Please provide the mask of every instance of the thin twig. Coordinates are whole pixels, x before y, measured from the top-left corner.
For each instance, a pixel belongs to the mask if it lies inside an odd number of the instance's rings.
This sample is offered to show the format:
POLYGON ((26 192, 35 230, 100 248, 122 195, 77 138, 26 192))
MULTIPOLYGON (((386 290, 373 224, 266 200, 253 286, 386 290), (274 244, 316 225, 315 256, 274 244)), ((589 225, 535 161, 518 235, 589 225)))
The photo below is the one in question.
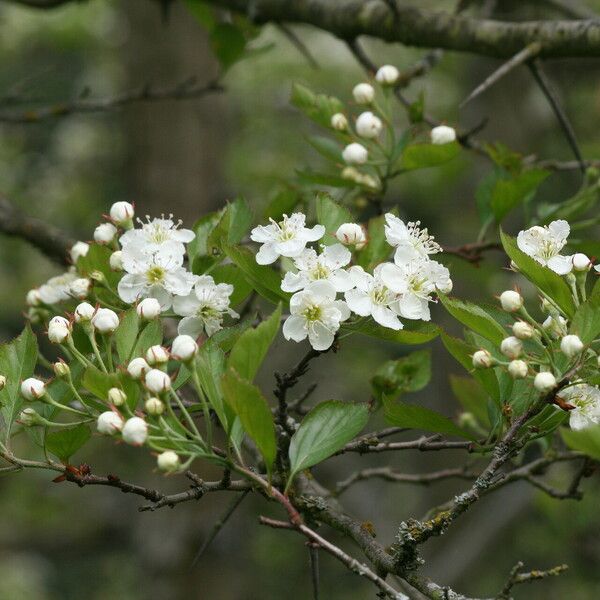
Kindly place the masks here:
POLYGON ((476 443, 467 441, 454 441, 442 440, 438 434, 430 436, 423 436, 415 440, 404 442, 381 442, 375 437, 364 436, 349 443, 336 453, 337 455, 349 452, 356 452, 360 454, 407 450, 434 451, 447 450, 451 449, 473 451, 480 449, 476 443))
POLYGON ((309 558, 311 574, 311 578, 313 593, 313 600, 319 600, 319 590, 320 586, 319 575, 320 577, 319 568, 319 564, 318 545, 308 541, 309 558))
POLYGON ((495 600, 509 600, 511 597, 511 591, 514 586, 517 585, 559 575, 568 569, 567 565, 563 564, 547 570, 536 570, 524 573, 520 573, 520 571, 523 567, 523 562, 518 562, 511 570, 508 578, 500 593, 496 596, 495 600))

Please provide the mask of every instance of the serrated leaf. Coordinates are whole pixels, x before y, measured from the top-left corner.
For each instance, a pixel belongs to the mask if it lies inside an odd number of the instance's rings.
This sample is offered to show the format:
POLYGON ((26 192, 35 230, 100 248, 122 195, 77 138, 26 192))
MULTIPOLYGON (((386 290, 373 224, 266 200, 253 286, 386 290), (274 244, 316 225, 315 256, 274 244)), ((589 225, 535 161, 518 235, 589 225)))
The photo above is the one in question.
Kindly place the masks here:
POLYGON ((238 198, 227 205, 218 223, 208 236, 206 249, 207 255, 215 258, 222 254, 222 249, 224 245, 234 245, 240 242, 249 230, 253 219, 252 212, 247 201, 242 198, 238 198))
POLYGON ((445 144, 439 144, 423 143, 411 145, 405 148, 400 161, 400 167, 405 170, 410 170, 433 167, 446 163, 456 157, 460 151, 460 146, 457 141, 445 144))
POLYGON ((338 243, 335 237, 335 233, 340 225, 344 223, 353 222, 352 214, 346 208, 335 201, 327 193, 318 193, 316 199, 316 203, 317 221, 325 227, 326 233, 321 242, 325 244, 329 244, 338 243))
POLYGON ((243 272, 236 266, 232 264, 220 265, 212 269, 210 273, 216 283, 227 283, 233 285, 233 291, 230 297, 230 306, 234 308, 243 302, 249 296, 252 291, 252 286, 248 282, 243 272))
POLYGON ((387 259, 391 252, 391 249, 385 238, 385 219, 384 214, 376 217, 371 218, 368 223, 368 244, 358 253, 358 264, 366 270, 370 271, 378 264, 387 259))
POLYGON ((397 331, 383 327, 369 319, 365 319, 352 323, 346 323, 342 324, 342 330, 347 332, 349 331, 392 342, 409 345, 422 344, 436 338, 440 333, 439 328, 433 323, 413 321, 406 323, 404 329, 397 331))
POLYGON ((541 169, 532 169, 511 177, 509 176, 497 179, 491 191, 490 205, 496 219, 499 222, 514 208, 529 199, 539 186, 549 175, 549 171, 541 169))
POLYGON ((46 449, 59 458, 62 462, 67 463, 70 458, 88 441, 91 435, 90 429, 86 424, 81 424, 75 427, 63 429, 49 433, 46 437, 46 449))
POLYGON ((600 333, 600 295, 592 293, 592 295, 582 304, 578 307, 570 325, 569 332, 578 335, 584 344, 590 344, 600 333))
POLYGON ((126 362, 133 350, 139 331, 139 319, 136 308, 132 308, 125 313, 121 319, 119 326, 115 332, 114 337, 118 356, 121 362, 126 362))
POLYGON ((374 390, 379 397, 385 396, 392 398, 404 392, 415 392, 421 390, 429 383, 431 376, 431 351, 428 349, 416 351, 404 357, 384 363, 377 371, 371 381, 374 390))
POLYGON ((150 322, 142 330, 137 340, 132 356, 135 357, 144 357, 148 349, 152 346, 157 345, 161 345, 163 341, 163 333, 162 322, 159 318, 150 322))

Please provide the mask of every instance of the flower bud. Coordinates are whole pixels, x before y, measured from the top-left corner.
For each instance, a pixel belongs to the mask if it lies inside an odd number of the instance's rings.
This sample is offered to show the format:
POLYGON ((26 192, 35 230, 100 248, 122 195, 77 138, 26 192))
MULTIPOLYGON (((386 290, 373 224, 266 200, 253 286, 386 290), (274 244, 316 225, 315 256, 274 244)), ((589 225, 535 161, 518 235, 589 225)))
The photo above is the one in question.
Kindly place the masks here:
POLYGON ((157 460, 157 465, 160 470, 166 472, 173 472, 179 469, 180 465, 180 460, 178 456, 175 452, 171 450, 167 450, 158 455, 157 460))
POLYGON ((110 220, 117 225, 124 226, 131 225, 132 220, 135 213, 133 205, 124 201, 113 203, 110 210, 110 220))
POLYGON ((79 258, 86 256, 89 250, 89 244, 81 241, 77 241, 70 249, 70 257, 73 264, 76 264, 79 258))
POLYGON ((591 262, 589 258, 585 254, 581 253, 577 253, 572 257, 573 269, 578 272, 588 271, 591 267, 591 262))
POLYGON ((26 298, 26 302, 27 306, 31 307, 35 307, 41 305, 41 298, 40 293, 38 289, 33 289, 27 292, 26 298))
POLYGON ((68 320, 60 316, 55 316, 50 321, 48 327, 48 332, 47 332, 50 342, 60 344, 66 341, 69 337, 71 333, 71 326, 68 320))
POLYGON ((380 183, 377 178, 369 174, 360 174, 360 176, 357 180, 357 183, 372 190, 376 190, 380 188, 380 183))
POLYGON ((511 376, 515 379, 521 379, 526 377, 528 372, 528 366, 526 362, 522 360, 518 359, 510 362, 508 366, 508 371, 511 376))
POLYGON ((549 313, 554 310, 554 306, 552 304, 548 299, 544 297, 542 299, 540 307, 543 312, 548 313, 549 313))
POLYGON ((130 376, 134 379, 141 379, 150 369, 150 367, 144 358, 138 357, 130 361, 127 367, 127 370, 130 376))
POLYGON ((125 442, 132 445, 137 446, 144 444, 147 438, 148 431, 148 427, 145 421, 139 417, 132 417, 126 421, 122 429, 122 437, 125 442))
POLYGON ((192 359, 198 353, 198 345, 192 337, 188 335, 178 335, 173 341, 171 349, 171 354, 173 358, 179 361, 186 362, 192 359))
POLYGON ((57 377, 63 379, 67 379, 70 375, 71 370, 68 364, 61 360, 53 363, 53 371, 57 377))
POLYGON ((116 271, 123 271, 123 254, 120 250, 112 253, 109 259, 109 263, 111 270, 116 271))
POLYGON ((100 284, 105 285, 106 283, 106 278, 103 272, 99 270, 93 270, 89 275, 90 279, 96 281, 100 284))
POLYGON ((502 341, 500 347, 501 352, 511 360, 517 358, 522 352, 523 348, 522 343, 517 337, 513 336, 509 336, 502 341))
POLYGON ((557 383, 554 375, 550 372, 541 372, 536 375, 534 381, 534 385, 535 389, 541 392, 546 393, 550 391, 555 388, 557 383))
POLYGON ((94 239, 97 243, 102 244, 110 244, 114 239, 117 233, 117 228, 111 223, 103 223, 98 225, 94 231, 94 239))
POLYGON ((472 357, 472 363, 475 368, 488 368, 492 366, 494 362, 494 360, 489 351, 482 349, 475 352, 472 357))
POLYGON ((505 290, 500 296, 500 302, 503 310, 510 312, 517 312, 522 308, 523 304, 523 299, 521 295, 517 291, 511 290, 505 290))
POLYGON ((0 391, 1 391, 5 388, 7 381, 7 380, 6 376, 2 375, 0 375, 0 391))
POLYGON ((524 321, 518 321, 513 324, 512 329, 514 336, 522 340, 529 339, 533 337, 535 331, 532 325, 524 321))
POLYGON ((105 411, 98 416, 97 423, 97 431, 102 434, 109 435, 113 435, 122 430, 124 425, 123 419, 117 412, 111 411, 105 411))
POLYGON ((28 407, 21 411, 18 418, 18 422, 25 427, 29 427, 35 425, 39 420, 39 416, 36 410, 30 407, 28 407))
POLYGON ((111 334, 119 327, 119 319, 117 314, 110 309, 104 308, 99 308, 93 316, 91 321, 94 328, 101 334, 111 334))
POLYGON ((69 287, 69 291, 72 296, 80 300, 85 299, 88 295, 91 288, 92 284, 90 280, 86 278, 78 278, 71 283, 69 287))
POLYGON ((146 360, 149 365, 153 365, 164 364, 168 362, 169 358, 169 353, 167 349, 159 345, 154 345, 147 350, 146 356, 146 360))
POLYGON ((361 113, 356 121, 355 127, 359 136, 370 139, 375 138, 381 133, 383 126, 381 119, 369 111, 361 113))
POLYGON ((351 143, 345 147, 342 153, 342 156, 345 162, 349 164, 363 164, 367 162, 368 158, 368 152, 366 148, 362 145, 358 143, 351 143))
POLYGON ((548 316, 542 324, 542 327, 550 333, 552 337, 557 338, 566 335, 567 331, 567 323, 565 318, 559 315, 556 317, 548 316))
POLYGON ((74 314, 74 318, 77 323, 86 322, 91 320, 95 312, 95 308, 91 304, 87 302, 83 302, 78 305, 75 309, 74 314))
POLYGON ((364 229, 361 225, 354 223, 345 223, 340 225, 335 234, 338 241, 345 245, 354 245, 362 247, 366 244, 367 240, 364 229))
POLYGON ((453 142, 456 140, 456 134, 455 130, 451 127, 443 125, 435 127, 431 130, 430 136, 432 144, 441 145, 453 142))
POLYGON ((36 400, 41 398, 45 395, 46 391, 44 382, 38 379, 32 377, 27 379, 22 382, 20 390, 23 397, 27 400, 36 400))
POLYGON ((358 183, 361 179, 362 175, 356 168, 351 166, 346 166, 341 172, 341 177, 344 179, 354 181, 358 183))
POLYGON ((118 388, 114 387, 109 389, 107 396, 108 402, 118 407, 123 405, 127 400, 127 396, 125 392, 118 388))
POLYGON ((153 416, 157 416, 161 415, 164 411, 165 407, 163 403, 160 399, 155 397, 150 397, 152 398, 147 399, 145 403, 145 409, 148 414, 153 416))
POLYGON ((145 384, 149 391, 153 393, 158 394, 165 392, 171 388, 171 380, 169 375, 158 369, 150 369, 145 376, 145 384))
POLYGON ((136 309, 138 316, 142 319, 147 320, 151 320, 155 319, 159 317, 161 313, 161 308, 160 304, 158 300, 154 298, 145 298, 138 304, 136 309))
POLYGON ((580 354, 584 350, 584 345, 580 338, 576 335, 571 334, 563 337, 560 344, 561 351, 569 358, 572 358, 580 354))
POLYGON ((384 65, 378 69, 375 76, 375 80, 382 85, 394 85, 397 81, 400 75, 399 70, 395 66, 391 65, 384 65))
POLYGON ((348 127, 348 122, 347 118, 344 114, 340 113, 335 113, 331 118, 330 124, 332 128, 338 131, 345 131, 348 127))
POLYGON ((374 87, 367 83, 360 83, 353 88, 352 93, 355 101, 359 104, 369 104, 373 101, 375 94, 374 87))

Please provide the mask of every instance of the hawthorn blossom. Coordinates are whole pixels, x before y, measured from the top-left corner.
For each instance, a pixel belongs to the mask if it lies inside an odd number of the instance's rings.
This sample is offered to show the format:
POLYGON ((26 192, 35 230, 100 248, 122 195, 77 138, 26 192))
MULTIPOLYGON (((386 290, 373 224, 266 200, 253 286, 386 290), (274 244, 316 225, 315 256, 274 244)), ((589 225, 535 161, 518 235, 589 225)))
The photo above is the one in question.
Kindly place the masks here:
POLYGON ((600 423, 600 390, 596 387, 581 383, 562 389, 559 393, 560 398, 575 408, 569 411, 569 423, 572 430, 580 430, 600 423))
POLYGON ((385 234, 387 242, 396 249, 394 260, 398 265, 415 259, 426 258, 431 254, 442 252, 441 246, 434 241, 434 237, 429 234, 427 228, 423 229, 419 228, 420 222, 408 222, 406 225, 401 219, 390 213, 385 214, 386 223, 385 228, 385 234))
POLYGON ((231 317, 238 318, 238 314, 229 307, 231 295, 234 289, 232 285, 223 283, 216 284, 211 276, 205 275, 197 278, 194 288, 188 294, 176 297, 173 301, 173 308, 175 313, 183 317, 178 326, 178 335, 188 335, 194 339, 198 337, 204 330, 209 337, 221 329, 224 315, 228 313, 231 317))
POLYGON ((366 272, 359 266, 353 266, 349 271, 356 288, 345 292, 345 300, 351 311, 362 317, 372 316, 374 320, 382 326, 396 330, 402 329, 404 325, 400 322, 397 302, 399 296, 389 289, 381 278, 381 273, 384 266, 383 264, 376 267, 373 275, 366 272))
POLYGON ((560 275, 564 275, 571 272, 573 264, 571 255, 566 256, 560 255, 560 252, 566 244, 570 231, 570 227, 567 221, 563 220, 552 221, 548 226, 534 226, 526 230, 519 232, 517 239, 517 244, 520 250, 535 260, 542 265, 547 267, 560 275))
POLYGON ((77 274, 74 270, 70 270, 62 274, 51 278, 44 284, 38 290, 41 301, 46 304, 54 304, 67 301, 72 299, 70 288, 71 284, 77 279, 79 278, 77 274))
POLYGON ((303 290, 294 294, 290 300, 290 315, 283 324, 283 334, 285 339, 300 342, 308 337, 309 342, 314 349, 320 351, 327 350, 332 344, 342 321, 350 317, 350 310, 344 301, 336 300, 336 290, 330 282, 325 280, 318 280, 311 283, 303 290))
POLYGON ((270 224, 265 226, 259 225, 251 231, 251 240, 262 244, 256 256, 256 263, 263 265, 272 264, 280 256, 296 258, 304 251, 307 243, 317 241, 322 238, 325 233, 325 228, 321 225, 316 225, 310 229, 305 226, 306 216, 298 212, 288 216, 283 214, 283 220, 278 223, 272 219, 270 224))
POLYGON ((127 272, 118 283, 118 294, 125 303, 133 303, 143 298, 155 298, 160 304, 162 311, 168 310, 172 305, 174 296, 185 296, 189 294, 197 278, 183 267, 183 255, 179 254, 172 255, 159 252, 149 256, 135 250, 127 261, 127 272))
POLYGON ((298 269, 298 273, 287 272, 281 284, 281 289, 287 292, 296 292, 306 287, 311 281, 326 280, 330 282, 338 293, 350 290, 354 285, 348 272, 343 268, 350 263, 352 255, 350 251, 341 244, 334 244, 325 247, 320 255, 312 248, 305 249, 301 255, 294 260, 294 265, 298 269))

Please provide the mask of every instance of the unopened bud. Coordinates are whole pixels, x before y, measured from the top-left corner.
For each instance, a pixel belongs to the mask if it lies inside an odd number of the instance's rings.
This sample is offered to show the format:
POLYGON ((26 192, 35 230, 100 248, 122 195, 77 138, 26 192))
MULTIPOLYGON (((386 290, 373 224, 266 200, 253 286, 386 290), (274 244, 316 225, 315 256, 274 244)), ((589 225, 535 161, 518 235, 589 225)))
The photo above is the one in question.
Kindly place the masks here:
POLYGON ((348 122, 347 118, 344 114, 340 113, 336 113, 331 117, 331 121, 330 123, 332 128, 338 131, 345 131, 348 127, 348 122))
POLYGON ((453 142, 456 140, 456 131, 452 127, 441 125, 432 129, 430 135, 431 143, 437 145, 441 145, 453 142))
POLYGON ((38 379, 34 378, 28 378, 22 382, 20 390, 21 390, 21 393, 26 400, 36 400, 41 398, 45 395, 46 391, 44 382, 38 379))
POLYGON ((529 339, 533 337, 535 331, 534 327, 530 324, 524 321, 518 321, 513 324, 512 329, 514 336, 522 340, 529 339))
POLYGON ((157 465, 160 470, 166 472, 173 472, 179 469, 180 465, 180 460, 177 454, 173 451, 167 450, 158 455, 157 460, 157 465))
POLYGON ((502 340, 500 347, 501 352, 511 360, 519 357, 522 352, 523 348, 522 343, 516 336, 510 336, 502 340))
POLYGON ((109 259, 109 263, 111 270, 116 271, 123 271, 123 254, 120 250, 112 253, 109 259))
POLYGON ((70 295, 77 299, 85 299, 88 295, 91 289, 92 283, 89 279, 85 278, 78 278, 72 282, 69 288, 70 295))
POLYGON ((171 354, 174 359, 184 362, 191 360, 198 352, 198 345, 192 337, 188 335, 178 335, 173 341, 171 349, 171 354))
POLYGON ((345 245, 349 245, 364 244, 366 241, 366 236, 363 228, 361 225, 354 223, 345 223, 340 225, 335 234, 338 241, 345 245))
POLYGON ((370 111, 367 111, 360 114, 355 123, 356 131, 359 136, 369 139, 377 138, 383 129, 383 124, 380 118, 375 115, 370 111))
POLYGON ((124 423, 123 419, 117 412, 111 411, 105 411, 98 416, 97 423, 97 431, 102 434, 107 435, 113 435, 122 430, 124 423))
POLYGON ((0 391, 1 391, 5 388, 7 381, 7 380, 6 376, 2 375, 0 375, 0 391))
POLYGON ((163 403, 160 399, 155 397, 150 397, 152 398, 147 399, 145 403, 145 409, 148 414, 153 416, 157 416, 161 415, 164 411, 165 407, 163 403))
POLYGON ((150 369, 150 367, 144 358, 138 357, 130 361, 127 367, 127 370, 130 376, 134 379, 141 379, 150 369))
POLYGON ((90 321, 94 315, 96 309, 88 302, 83 302, 78 305, 75 309, 74 314, 74 318, 77 323, 86 322, 90 321))
POLYGON ((560 344, 561 351, 569 358, 572 358, 580 354, 584 350, 584 345, 581 339, 576 335, 571 334, 563 337, 560 344))
POLYGON ((82 241, 78 241, 71 247, 70 252, 70 257, 73 264, 76 264, 79 258, 86 256, 89 250, 90 245, 82 241))
POLYGON ((29 427, 39 423, 40 417, 35 409, 28 407, 21 411, 18 418, 18 422, 25 427, 29 427))
POLYGON ((128 202, 122 201, 112 204, 110 211, 110 217, 113 223, 126 228, 132 224, 132 220, 135 213, 133 205, 128 202))
POLYGON ((541 372, 536 375, 534 381, 534 385, 535 389, 543 393, 547 393, 556 387, 556 378, 552 373, 548 372, 541 372))
POLYGON ((94 239, 97 243, 102 244, 110 244, 114 239, 117 233, 117 228, 111 223, 103 223, 98 225, 94 231, 94 239))
POLYGON ((345 147, 342 153, 342 157, 347 164, 363 164, 367 162, 368 158, 368 152, 366 148, 362 145, 355 142, 350 144, 345 147))
POLYGON ((154 298, 145 298, 138 304, 136 310, 139 317, 145 320, 151 320, 155 319, 159 317, 161 313, 161 308, 160 304, 158 300, 154 298))
POLYGON ((365 83, 360 83, 353 88, 352 92, 355 102, 359 104, 370 104, 373 100, 375 95, 375 91, 372 85, 365 83))
POLYGON ((511 376, 515 379, 521 379, 526 377, 528 372, 528 366, 526 362, 522 360, 518 359, 510 362, 508 366, 508 371, 511 376))
POLYGON ((475 368, 489 368, 494 364, 494 360, 489 351, 482 349, 475 352, 472 357, 472 363, 475 368))
POLYGON ((127 396, 125 392, 118 388, 114 387, 109 389, 107 396, 108 402, 118 407, 123 405, 127 400, 127 396))
POLYGON ((513 290, 505 290, 500 296, 500 302, 503 310, 510 312, 515 312, 521 309, 523 305, 523 299, 521 295, 517 292, 513 290))
POLYGON ((41 298, 40 293, 38 289, 32 289, 27 293, 26 298, 26 302, 27 306, 31 307, 35 307, 41 305, 41 298))
POLYGON ((153 393, 158 394, 168 391, 171 387, 171 380, 168 374, 158 369, 152 369, 145 374, 145 384, 148 390, 153 393))
POLYGON ((63 361, 58 361, 53 364, 53 370, 55 374, 58 378, 62 378, 67 379, 70 375, 70 368, 68 364, 63 361))
POLYGON ((111 334, 119 327, 119 319, 117 314, 110 309, 104 308, 99 308, 95 313, 91 321, 94 328, 101 334, 111 334))
POLYGON ((125 422, 122 431, 123 440, 127 443, 136 446, 140 446, 144 444, 147 438, 148 432, 148 427, 145 421, 139 417, 132 417, 125 422))
POLYGON ((391 65, 384 65, 378 69, 375 76, 375 80, 382 85, 394 85, 397 81, 400 75, 399 70, 395 66, 391 65))
POLYGON ((59 316, 55 316, 50 321, 48 327, 48 337, 51 343, 61 344, 67 340, 71 334, 71 326, 69 322, 66 318, 59 316))

